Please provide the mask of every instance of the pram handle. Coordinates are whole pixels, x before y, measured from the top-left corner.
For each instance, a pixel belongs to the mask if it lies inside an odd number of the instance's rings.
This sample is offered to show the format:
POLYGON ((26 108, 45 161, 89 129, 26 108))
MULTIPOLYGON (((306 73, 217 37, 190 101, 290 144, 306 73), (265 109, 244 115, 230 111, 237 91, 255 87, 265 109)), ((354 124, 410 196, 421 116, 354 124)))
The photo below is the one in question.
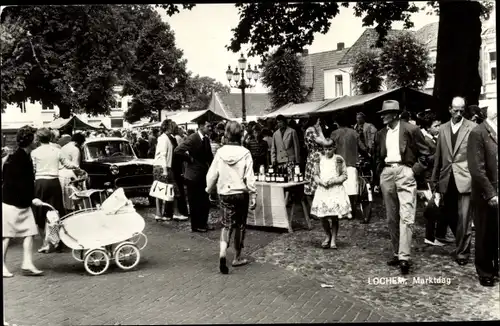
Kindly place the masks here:
POLYGON ((54 211, 56 211, 56 209, 54 207, 47 203, 43 202, 42 205, 43 206, 47 207, 54 211))

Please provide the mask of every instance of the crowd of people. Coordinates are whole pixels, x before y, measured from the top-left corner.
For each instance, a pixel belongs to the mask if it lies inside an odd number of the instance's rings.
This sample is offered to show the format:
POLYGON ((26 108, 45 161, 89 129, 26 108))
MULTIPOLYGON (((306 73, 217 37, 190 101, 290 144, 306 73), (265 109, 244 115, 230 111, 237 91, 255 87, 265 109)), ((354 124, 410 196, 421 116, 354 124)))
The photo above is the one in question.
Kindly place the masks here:
MULTIPOLYGON (((18 150, 3 163, 4 193, 19 193, 18 187, 34 188, 21 198, 4 194, 4 277, 11 275, 5 265, 5 253, 9 238, 16 236, 29 238, 38 233, 33 223, 43 232, 44 208, 37 207, 33 218, 30 207, 39 199, 63 211, 70 209, 63 199, 64 182, 58 179, 58 169, 64 169, 68 175, 79 174, 79 149, 86 138, 109 136, 129 139, 138 157, 154 159, 154 179, 174 186, 175 198, 173 202, 156 201, 155 221, 186 220, 190 218, 192 232, 206 232, 214 228, 207 223, 211 201, 216 201, 221 209, 220 271, 227 275, 226 253, 233 233, 236 253, 232 265, 236 267, 249 263, 241 255, 244 244, 247 210, 256 206, 255 174, 262 168, 299 166, 305 177, 304 192, 312 215, 320 220, 326 236, 321 247, 335 250, 340 218, 359 219, 364 223, 369 223, 365 216, 358 217, 359 187, 360 174, 371 176, 376 191, 382 194, 393 251, 389 266, 399 266, 403 275, 410 272, 411 248, 417 205, 417 190, 422 190, 427 206, 425 244, 441 246, 450 241, 446 236, 448 227, 453 232, 456 248, 453 259, 462 266, 469 262, 473 217, 476 230, 476 267, 481 285, 492 286, 498 277, 498 217, 492 218, 498 209, 497 171, 496 108, 466 110, 465 99, 456 96, 450 106, 451 120, 443 124, 429 109, 414 116, 400 109, 397 101, 385 100, 379 113, 384 126, 380 131, 360 112, 352 122, 347 115, 336 115, 335 121, 313 116, 296 121, 282 116, 248 123, 199 121, 197 130, 185 130, 169 119, 163 121, 159 130, 92 132, 59 137, 59 147, 54 143, 57 135, 44 128, 38 129, 36 141, 32 129, 25 127, 18 132, 18 150), (23 176, 24 186, 13 181, 19 174, 18 168, 32 165, 33 177, 23 176)), ((29 254, 25 252, 27 259, 23 266, 37 275, 29 254)))

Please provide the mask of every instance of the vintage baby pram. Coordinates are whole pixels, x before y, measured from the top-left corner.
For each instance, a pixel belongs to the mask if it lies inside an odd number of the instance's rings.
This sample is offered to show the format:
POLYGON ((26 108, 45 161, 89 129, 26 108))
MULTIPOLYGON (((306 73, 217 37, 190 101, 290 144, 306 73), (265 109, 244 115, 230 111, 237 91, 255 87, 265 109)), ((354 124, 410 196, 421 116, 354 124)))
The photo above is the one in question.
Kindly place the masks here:
POLYGON ((59 238, 66 246, 72 249, 72 254, 75 259, 84 263, 85 270, 92 275, 100 275, 106 272, 110 265, 110 261, 114 260, 117 266, 124 270, 130 270, 137 266, 140 260, 140 250, 144 249, 147 244, 147 238, 143 231, 145 227, 145 222, 142 216, 136 212, 131 201, 127 199, 122 188, 115 190, 99 207, 84 208, 67 215, 58 220, 59 238))

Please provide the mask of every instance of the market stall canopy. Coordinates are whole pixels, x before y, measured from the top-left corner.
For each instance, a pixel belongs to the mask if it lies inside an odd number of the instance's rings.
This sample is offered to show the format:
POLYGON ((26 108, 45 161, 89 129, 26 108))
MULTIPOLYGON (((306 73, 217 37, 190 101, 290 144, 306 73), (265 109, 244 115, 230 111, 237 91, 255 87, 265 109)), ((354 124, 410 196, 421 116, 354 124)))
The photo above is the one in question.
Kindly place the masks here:
MULTIPOLYGON (((314 113, 326 113, 353 108, 358 108, 362 111, 369 107, 376 111, 381 108, 383 101, 388 100, 397 100, 400 104, 400 108, 401 110, 405 109, 412 112, 419 112, 429 108, 435 108, 435 100, 433 96, 423 92, 404 87, 363 95, 347 96, 342 97, 335 101, 327 104, 314 113)), ((369 112, 363 112, 366 114, 369 112)))
POLYGON ((58 118, 43 127, 45 127, 55 129, 60 129, 68 126, 72 126, 74 130, 83 130, 87 129, 96 130, 100 129, 84 122, 81 120, 76 116, 72 116, 72 117, 66 119, 60 118, 58 118))
MULTIPOLYGON (((196 123, 201 120, 212 121, 222 121, 227 119, 217 114, 212 111, 207 109, 208 110, 190 111, 185 111, 174 114, 167 117, 172 120, 178 124, 196 123)), ((162 122, 155 122, 157 123, 150 124, 146 127, 160 127, 162 122)))
POLYGON ((303 116, 317 111, 329 104, 338 100, 339 99, 329 99, 329 100, 301 103, 297 104, 291 103, 287 104, 275 111, 267 115, 266 114, 266 118, 273 117, 280 115, 287 116, 285 117, 303 116))
POLYGON ((97 122, 93 123, 87 123, 90 125, 96 128, 100 129, 104 129, 108 130, 108 129, 104 123, 102 122, 97 122))

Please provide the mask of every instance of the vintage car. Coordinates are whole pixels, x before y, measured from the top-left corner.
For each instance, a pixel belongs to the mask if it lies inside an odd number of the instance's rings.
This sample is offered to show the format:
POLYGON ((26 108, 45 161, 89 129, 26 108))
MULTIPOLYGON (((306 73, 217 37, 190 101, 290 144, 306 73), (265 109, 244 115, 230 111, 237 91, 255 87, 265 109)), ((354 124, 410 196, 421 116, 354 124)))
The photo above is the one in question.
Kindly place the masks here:
MULTIPOLYGON (((95 189, 123 188, 127 197, 131 198, 136 197, 149 197, 149 193, 153 180, 153 159, 138 159, 131 145, 128 140, 122 138, 112 137, 97 138, 89 139, 83 144, 81 168, 87 172, 89 177, 87 187, 95 189)), ((150 204, 154 203, 150 198, 150 204)))

